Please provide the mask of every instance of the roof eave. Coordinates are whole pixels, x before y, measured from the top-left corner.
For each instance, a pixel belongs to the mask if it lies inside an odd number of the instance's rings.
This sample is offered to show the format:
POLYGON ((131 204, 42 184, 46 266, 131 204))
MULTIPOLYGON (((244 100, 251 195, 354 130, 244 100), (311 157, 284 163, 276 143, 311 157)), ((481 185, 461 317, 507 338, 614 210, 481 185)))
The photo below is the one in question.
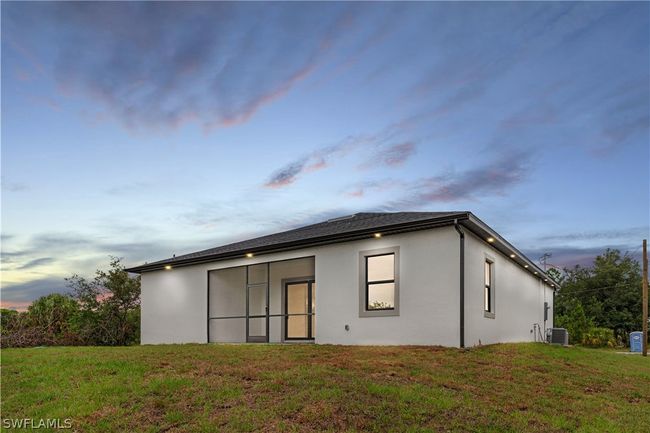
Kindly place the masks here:
POLYGON ((245 254, 250 253, 257 255, 288 251, 318 246, 364 239, 372 236, 378 232, 386 235, 423 230, 454 224, 455 221, 463 221, 469 219, 471 212, 460 212, 439 218, 376 227, 335 235, 331 235, 310 239, 288 242, 260 248, 253 248, 249 250, 238 250, 221 254, 216 254, 177 260, 171 259, 129 268, 125 271, 133 273, 139 273, 162 270, 167 266, 181 267, 245 257, 245 254))
POLYGON ((469 218, 461 224, 467 228, 484 242, 493 247, 499 251, 522 268, 541 280, 544 283, 549 286, 555 291, 560 288, 560 284, 551 277, 537 265, 520 251, 494 230, 476 216, 470 212, 469 218), (491 237, 495 242, 489 242, 486 240, 491 237), (510 254, 515 254, 514 258, 510 258, 510 254))

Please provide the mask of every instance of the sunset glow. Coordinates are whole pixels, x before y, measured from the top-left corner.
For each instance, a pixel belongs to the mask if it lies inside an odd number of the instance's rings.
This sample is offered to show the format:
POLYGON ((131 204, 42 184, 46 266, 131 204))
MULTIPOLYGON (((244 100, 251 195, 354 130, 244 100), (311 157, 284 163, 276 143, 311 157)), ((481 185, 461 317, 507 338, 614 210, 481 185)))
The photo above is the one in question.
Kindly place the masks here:
POLYGON ((471 210, 535 261, 546 251, 553 254, 548 263, 558 266, 586 263, 609 246, 638 256, 641 239, 648 236, 650 85, 650 4, 646 2, 410 3, 11 2, 2 4, 2 307, 19 309, 43 294, 66 291, 64 278, 75 273, 89 277, 113 255, 135 265, 357 212, 471 210))

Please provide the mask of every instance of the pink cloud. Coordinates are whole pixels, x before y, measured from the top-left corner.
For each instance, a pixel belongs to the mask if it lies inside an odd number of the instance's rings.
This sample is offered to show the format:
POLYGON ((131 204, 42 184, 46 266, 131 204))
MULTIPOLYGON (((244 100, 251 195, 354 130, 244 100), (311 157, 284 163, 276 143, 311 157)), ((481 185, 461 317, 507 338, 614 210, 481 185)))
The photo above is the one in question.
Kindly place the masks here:
POLYGON ((415 144, 412 142, 405 142, 399 144, 390 146, 387 150, 383 152, 382 158, 386 165, 395 166, 403 164, 410 156, 414 154, 415 150, 415 144))
POLYGON ((264 106, 284 96, 299 82, 309 76, 315 68, 315 64, 311 64, 306 66, 294 74, 286 81, 273 90, 254 99, 242 111, 229 115, 221 116, 218 120, 204 124, 204 131, 209 132, 218 126, 227 127, 235 126, 246 122, 260 109, 264 106))
POLYGON ((361 168, 369 168, 373 166, 398 166, 407 160, 416 151, 415 141, 406 141, 396 144, 388 144, 412 128, 418 121, 422 120, 422 116, 415 115, 391 124, 379 131, 371 134, 350 135, 333 144, 318 148, 311 153, 287 164, 272 174, 268 182, 264 183, 265 187, 277 188, 289 185, 296 181, 299 175, 324 169, 330 165, 333 159, 346 157, 350 153, 363 148, 369 148, 374 154, 370 160, 359 166, 361 168))
POLYGON ((0 308, 5 309, 9 309, 18 311, 22 312, 27 311, 27 308, 31 305, 32 301, 0 301, 0 308))
POLYGON ((347 193, 349 196, 358 198, 363 197, 365 193, 364 189, 360 188, 358 189, 356 189, 347 193))
POLYGON ((323 169, 327 167, 327 163, 324 158, 320 158, 320 159, 305 167, 305 172, 314 172, 323 169))

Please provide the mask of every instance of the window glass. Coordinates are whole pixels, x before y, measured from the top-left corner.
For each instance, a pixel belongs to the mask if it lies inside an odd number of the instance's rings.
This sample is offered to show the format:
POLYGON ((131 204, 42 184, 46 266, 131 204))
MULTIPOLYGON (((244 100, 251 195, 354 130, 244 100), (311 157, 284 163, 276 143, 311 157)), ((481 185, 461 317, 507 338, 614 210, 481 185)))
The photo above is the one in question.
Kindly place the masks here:
POLYGON ((399 276, 399 246, 387 248, 382 248, 366 251, 360 251, 359 256, 359 317, 399 316, 399 293, 400 289, 399 276))
POLYGON ((486 260, 484 266, 484 310, 487 312, 492 312, 492 266, 493 266, 492 262, 486 260))
POLYGON ((393 283, 381 283, 377 284, 368 284, 368 301, 367 306, 369 310, 387 309, 394 308, 395 284, 393 283))
POLYGON ((394 254, 386 254, 388 255, 372 256, 367 258, 367 276, 368 282, 379 281, 394 280, 394 254))

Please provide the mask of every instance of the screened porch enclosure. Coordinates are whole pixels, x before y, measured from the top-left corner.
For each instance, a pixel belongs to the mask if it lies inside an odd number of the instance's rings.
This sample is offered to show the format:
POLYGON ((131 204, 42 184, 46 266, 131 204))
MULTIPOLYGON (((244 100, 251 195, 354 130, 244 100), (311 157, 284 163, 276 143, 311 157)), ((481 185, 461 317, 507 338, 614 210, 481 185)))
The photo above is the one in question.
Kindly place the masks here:
POLYGON ((256 342, 313 341, 316 328, 316 283, 314 279, 315 257, 301 258, 215 270, 208 272, 208 342, 256 342))

